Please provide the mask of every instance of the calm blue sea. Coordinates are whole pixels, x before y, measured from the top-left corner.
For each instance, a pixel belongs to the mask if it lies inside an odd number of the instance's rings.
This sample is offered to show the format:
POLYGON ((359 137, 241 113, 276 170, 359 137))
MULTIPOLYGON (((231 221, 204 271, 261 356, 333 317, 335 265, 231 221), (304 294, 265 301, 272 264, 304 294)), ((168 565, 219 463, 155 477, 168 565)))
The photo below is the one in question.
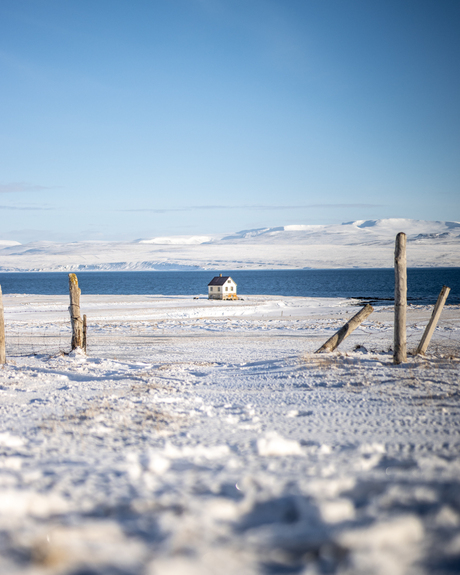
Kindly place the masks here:
MULTIPOLYGON (((224 275, 229 275, 238 283, 238 292, 239 296, 259 294, 294 296, 358 298, 377 304, 391 303, 394 296, 394 269, 349 269, 347 270, 264 270, 252 271, 230 270, 218 270, 224 275)), ((77 274, 82 294, 140 294, 195 295, 207 293, 207 284, 217 273, 210 271, 177 271, 173 272, 81 272, 77 274)), ((408 302, 420 304, 434 304, 443 285, 448 285, 451 289, 447 304, 460 304, 460 268, 408 268, 408 302)), ((68 294, 68 273, 38 273, 0 273, 0 284, 4 294, 19 293, 42 294, 68 294)))

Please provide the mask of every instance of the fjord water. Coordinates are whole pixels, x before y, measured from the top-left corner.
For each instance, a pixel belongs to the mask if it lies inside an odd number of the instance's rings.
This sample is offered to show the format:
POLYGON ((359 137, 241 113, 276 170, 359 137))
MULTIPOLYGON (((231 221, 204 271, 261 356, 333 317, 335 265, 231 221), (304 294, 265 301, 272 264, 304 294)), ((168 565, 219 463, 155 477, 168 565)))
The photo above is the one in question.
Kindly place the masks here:
MULTIPOLYGON (((376 304, 391 304, 394 296, 394 269, 350 269, 308 270, 234 270, 204 271, 176 271, 160 272, 152 271, 130 272, 77 272, 80 287, 83 294, 118 294, 122 295, 137 294, 187 295, 194 296, 207 293, 207 285, 216 274, 230 275, 238 285, 238 294, 242 297, 246 295, 270 295, 293 296, 358 298, 376 304)), ((447 304, 460 304, 460 268, 409 268, 408 273, 408 301, 415 304, 434 304, 443 285, 448 285, 451 289, 447 304)), ((0 284, 4 294, 22 293, 56 295, 68 293, 68 273, 30 272, 32 273, 0 273, 0 284)))

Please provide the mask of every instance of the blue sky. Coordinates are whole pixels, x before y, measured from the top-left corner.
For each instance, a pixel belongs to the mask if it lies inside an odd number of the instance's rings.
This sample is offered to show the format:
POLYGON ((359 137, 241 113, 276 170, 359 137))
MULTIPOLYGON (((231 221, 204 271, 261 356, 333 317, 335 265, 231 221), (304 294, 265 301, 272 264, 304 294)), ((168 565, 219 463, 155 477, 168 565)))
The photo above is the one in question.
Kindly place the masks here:
POLYGON ((460 220, 460 1, 438 0, 0 0, 0 238, 21 241, 129 240, 164 235, 220 233, 268 226, 338 223, 351 220, 396 217, 435 220, 460 220))

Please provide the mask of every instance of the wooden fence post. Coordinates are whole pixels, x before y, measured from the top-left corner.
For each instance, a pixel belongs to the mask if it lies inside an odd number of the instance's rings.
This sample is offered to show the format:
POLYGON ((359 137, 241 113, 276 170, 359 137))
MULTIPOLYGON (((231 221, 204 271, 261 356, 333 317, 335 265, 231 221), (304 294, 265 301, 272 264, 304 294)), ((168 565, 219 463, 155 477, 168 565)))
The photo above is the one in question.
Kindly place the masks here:
POLYGON ((4 311, 2 297, 2 291, 0 285, 0 365, 6 364, 5 341, 5 334, 4 315, 4 311))
POLYGON ((367 304, 354 316, 334 335, 328 340, 314 353, 319 353, 332 351, 338 347, 342 341, 346 338, 369 316, 373 311, 373 307, 369 304, 367 304))
POLYGON ((76 275, 70 272, 69 277, 69 281, 70 303, 69 310, 71 318, 72 336, 71 349, 82 348, 83 346, 83 324, 80 313, 80 299, 81 291, 78 286, 78 280, 76 275))
POLYGON ((439 295, 437 301, 433 310, 432 315, 423 335, 418 347, 416 351, 416 354, 424 355, 429 344, 437 324, 446 300, 450 292, 450 288, 446 286, 443 286, 439 295))
POLYGON ((395 260, 394 264, 395 270, 395 290, 394 313, 394 347, 393 360, 395 364, 399 364, 407 360, 406 322, 407 294, 407 277, 406 254, 406 246, 407 238, 405 233, 401 232, 396 236, 395 249, 395 260))
POLYGON ((87 317, 85 313, 83 316, 83 344, 82 346, 85 353, 86 355, 87 349, 87 317))

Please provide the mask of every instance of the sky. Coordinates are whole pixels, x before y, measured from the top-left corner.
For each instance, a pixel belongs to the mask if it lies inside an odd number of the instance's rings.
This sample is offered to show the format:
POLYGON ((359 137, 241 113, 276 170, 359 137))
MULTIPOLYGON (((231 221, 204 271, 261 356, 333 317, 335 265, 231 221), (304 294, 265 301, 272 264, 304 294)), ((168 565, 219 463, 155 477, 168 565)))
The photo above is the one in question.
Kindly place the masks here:
POLYGON ((247 229, 298 224, 330 224, 362 219, 401 218, 460 221, 460 1, 446 0, 0 0, 0 239, 21 241, 131 240, 168 235, 222 234, 247 229))

